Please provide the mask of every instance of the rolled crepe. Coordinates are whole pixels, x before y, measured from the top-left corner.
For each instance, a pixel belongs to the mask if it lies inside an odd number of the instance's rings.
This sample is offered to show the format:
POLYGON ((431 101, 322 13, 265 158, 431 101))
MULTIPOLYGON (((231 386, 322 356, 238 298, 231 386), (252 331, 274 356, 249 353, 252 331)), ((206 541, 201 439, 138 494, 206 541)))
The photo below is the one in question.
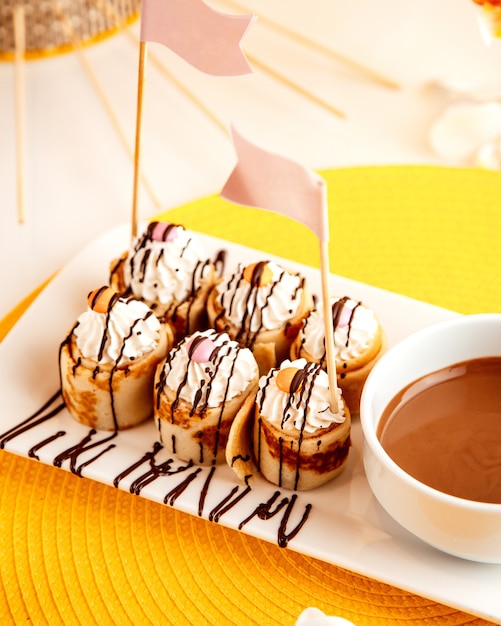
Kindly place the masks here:
POLYGON ((313 299, 304 278, 298 274, 289 272, 273 262, 263 261, 244 267, 240 264, 234 273, 219 279, 209 296, 207 307, 210 325, 219 331, 226 332, 243 346, 249 347, 253 352, 259 366, 260 374, 264 374, 288 357, 291 345, 309 312, 313 307, 313 299))
POLYGON ((110 264, 110 285, 119 293, 132 296, 145 302, 162 322, 171 325, 176 342, 197 330, 202 330, 208 327, 206 304, 208 295, 216 281, 216 272, 214 264, 208 259, 204 250, 194 235, 185 230, 182 226, 163 222, 151 222, 142 235, 133 242, 131 249, 110 264))
POLYGON ((234 418, 248 397, 254 398, 257 389, 258 375, 258 366, 250 350, 242 347, 225 333, 217 333, 214 329, 192 334, 173 348, 163 363, 157 368, 155 383, 154 415, 158 426, 160 439, 165 448, 182 460, 203 465, 209 465, 224 462, 229 431, 234 418))
POLYGON ((318 364, 308 363, 303 359, 292 361, 285 361, 279 369, 275 368, 266 376, 261 377, 253 411, 238 417, 232 426, 226 460, 240 479, 250 482, 255 472, 260 472, 267 480, 280 487, 295 490, 308 490, 319 486, 335 478, 344 468, 347 462, 350 446, 351 419, 349 411, 339 392, 336 396, 336 403, 334 407, 329 406, 328 377, 318 364))
POLYGON ((149 308, 142 302, 122 298, 110 288, 104 287, 89 294, 87 311, 82 313, 60 347, 59 358, 61 388, 64 401, 71 415, 79 422, 93 428, 110 431, 130 428, 153 415, 153 383, 157 365, 165 356, 172 343, 172 334, 170 330, 162 326, 149 308))
MULTIPOLYGON (((361 393, 368 375, 385 349, 385 334, 373 310, 360 302, 347 296, 331 298, 332 321, 334 333, 334 351, 336 364, 337 382, 352 415, 359 413, 361 393)), ((323 310, 320 305, 308 315, 291 347, 290 359, 304 358, 308 361, 321 364, 325 368, 326 359, 325 340, 325 330, 323 310)))

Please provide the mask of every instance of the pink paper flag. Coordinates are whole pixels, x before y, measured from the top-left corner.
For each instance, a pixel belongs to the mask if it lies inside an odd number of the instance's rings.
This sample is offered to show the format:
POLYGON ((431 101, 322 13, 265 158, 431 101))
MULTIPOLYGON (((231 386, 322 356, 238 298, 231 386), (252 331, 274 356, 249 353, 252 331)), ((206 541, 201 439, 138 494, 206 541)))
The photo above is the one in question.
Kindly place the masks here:
POLYGON ((254 19, 253 15, 228 15, 214 10, 200 0, 143 0, 140 38, 142 42, 149 41, 163 44, 189 63, 205 73, 221 76, 232 76, 250 73, 252 69, 240 48, 240 41, 254 19))
POLYGON ((326 183, 320 176, 299 164, 281 156, 265 151, 246 140, 232 128, 232 136, 238 158, 238 162, 219 195, 224 198, 235 203, 276 212, 300 222, 312 230, 321 242, 328 242, 329 234, 326 195, 326 183))

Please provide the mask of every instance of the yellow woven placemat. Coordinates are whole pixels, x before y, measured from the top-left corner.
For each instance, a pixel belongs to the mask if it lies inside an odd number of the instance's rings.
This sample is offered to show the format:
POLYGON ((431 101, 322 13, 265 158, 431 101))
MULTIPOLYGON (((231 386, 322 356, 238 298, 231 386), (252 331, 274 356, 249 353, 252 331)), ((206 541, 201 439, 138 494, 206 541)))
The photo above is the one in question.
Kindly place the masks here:
POLYGON ((208 522, 57 469, 2 453, 0 457, 0 478, 2 482, 0 547, 1 551, 0 622, 4 624, 93 625, 119 624, 195 625, 292 625, 304 606, 315 605, 330 614, 342 615, 360 625, 406 624, 421 625, 436 623, 480 625, 484 622, 425 599, 208 522))
MULTIPOLYGON (((0 624, 94 625, 120 624, 197 625, 291 625, 305 606, 316 606, 328 614, 344 616, 359 625, 487 624, 483 620, 345 570, 259 540, 40 463, 1 452, 0 463, 0 624)), ((501 311, 499 239, 501 235, 501 175, 488 172, 421 167, 379 167, 322 172, 329 183, 332 271, 464 312, 501 311)), ((233 206, 215 196, 166 212, 165 216, 186 226, 318 266, 316 241, 304 228, 279 216, 233 206)), ((30 302, 30 297, 0 323, 0 337, 4 336, 30 302)))
MULTIPOLYGON (((319 172, 328 183, 330 234, 330 268, 332 272, 463 313, 501 311, 501 173, 469 169, 440 168, 429 166, 389 166, 352 168, 319 172)), ((319 266, 317 241, 312 233, 299 224, 271 213, 234 206, 215 195, 164 213, 164 217, 184 223, 188 227, 311 265, 319 266)))

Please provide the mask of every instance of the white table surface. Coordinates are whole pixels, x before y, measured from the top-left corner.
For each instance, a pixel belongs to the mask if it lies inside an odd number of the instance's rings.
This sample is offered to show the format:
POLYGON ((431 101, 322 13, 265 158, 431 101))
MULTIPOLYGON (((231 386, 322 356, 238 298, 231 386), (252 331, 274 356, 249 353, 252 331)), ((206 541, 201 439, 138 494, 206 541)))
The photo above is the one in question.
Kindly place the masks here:
MULTIPOLYGON (((428 129, 448 104, 446 96, 426 86, 436 79, 495 82, 501 75, 501 47, 487 47, 481 39, 472 0, 308 0, 274 1, 244 0, 250 12, 267 16, 377 71, 400 84, 400 90, 387 89, 331 59, 280 34, 258 20, 246 34, 242 49, 345 112, 343 120, 258 70, 244 77, 216 78, 201 73, 158 44, 150 44, 149 51, 227 126, 233 123, 250 140, 314 168, 396 164, 462 165, 439 160, 428 143, 428 129)), ((25 64, 25 224, 18 224, 16 201, 14 65, 6 62, 0 64, 0 318, 100 232, 131 218, 133 162, 76 53, 70 53, 25 64)), ((142 169, 154 194, 141 187, 139 217, 148 218, 161 210, 219 191, 235 162, 230 139, 149 61, 144 99, 142 169)), ((136 109, 138 48, 123 32, 85 49, 85 58, 99 82, 129 145, 133 146, 136 109)), ((236 11, 220 1, 214 7, 229 13, 236 11)), ((130 28, 137 34, 138 23, 130 28)))

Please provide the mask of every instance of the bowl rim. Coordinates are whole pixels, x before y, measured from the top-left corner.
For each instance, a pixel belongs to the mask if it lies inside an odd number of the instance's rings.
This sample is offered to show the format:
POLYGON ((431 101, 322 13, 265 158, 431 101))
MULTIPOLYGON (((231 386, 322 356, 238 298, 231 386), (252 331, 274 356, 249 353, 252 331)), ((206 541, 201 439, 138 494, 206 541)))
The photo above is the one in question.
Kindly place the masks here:
POLYGON ((372 413, 370 406, 373 391, 376 387, 378 375, 385 367, 387 362, 393 360, 410 346, 423 338, 446 329, 472 324, 492 323, 498 325, 501 333, 501 313, 478 313, 462 315, 427 326, 412 333, 398 342, 385 353, 378 361, 368 376, 363 388, 360 403, 360 421, 364 445, 368 445, 378 461, 384 464, 397 478, 406 483, 415 490, 436 500, 469 510, 490 513, 501 513, 501 503, 495 503, 471 500, 443 492, 420 481, 408 473, 397 464, 385 450, 376 434, 376 429, 373 424, 372 413))

